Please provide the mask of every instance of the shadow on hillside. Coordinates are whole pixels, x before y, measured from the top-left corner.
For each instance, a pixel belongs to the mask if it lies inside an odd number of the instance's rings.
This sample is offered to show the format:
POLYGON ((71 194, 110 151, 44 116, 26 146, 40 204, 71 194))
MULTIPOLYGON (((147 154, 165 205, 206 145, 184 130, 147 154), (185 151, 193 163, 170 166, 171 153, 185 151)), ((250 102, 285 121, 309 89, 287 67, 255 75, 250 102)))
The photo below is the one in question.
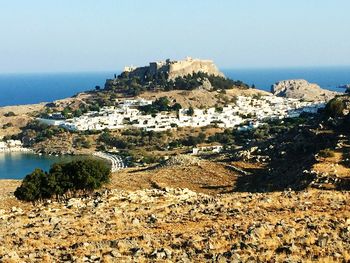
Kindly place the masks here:
POLYGON ((286 189, 299 190, 306 189, 314 178, 310 174, 304 173, 305 170, 310 171, 313 165, 316 161, 314 156, 321 150, 327 148, 335 149, 337 141, 337 134, 331 133, 314 133, 309 128, 301 127, 290 131, 264 143, 264 146, 260 145, 260 147, 265 147, 268 145, 273 145, 274 149, 264 153, 270 156, 271 160, 263 170, 251 171, 253 175, 238 177, 235 185, 233 191, 256 192, 282 191, 286 189))

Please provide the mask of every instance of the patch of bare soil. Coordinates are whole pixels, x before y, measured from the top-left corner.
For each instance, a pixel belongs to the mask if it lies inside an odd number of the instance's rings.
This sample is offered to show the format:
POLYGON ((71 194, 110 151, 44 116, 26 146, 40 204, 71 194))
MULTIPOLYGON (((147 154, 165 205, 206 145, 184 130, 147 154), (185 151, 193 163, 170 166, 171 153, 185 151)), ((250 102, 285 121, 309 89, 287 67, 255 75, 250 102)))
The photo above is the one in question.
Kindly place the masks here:
POLYGON ((21 181, 17 180, 0 180, 0 209, 4 209, 9 208, 13 206, 17 206, 21 203, 14 197, 14 192, 19 185, 20 187, 21 181))

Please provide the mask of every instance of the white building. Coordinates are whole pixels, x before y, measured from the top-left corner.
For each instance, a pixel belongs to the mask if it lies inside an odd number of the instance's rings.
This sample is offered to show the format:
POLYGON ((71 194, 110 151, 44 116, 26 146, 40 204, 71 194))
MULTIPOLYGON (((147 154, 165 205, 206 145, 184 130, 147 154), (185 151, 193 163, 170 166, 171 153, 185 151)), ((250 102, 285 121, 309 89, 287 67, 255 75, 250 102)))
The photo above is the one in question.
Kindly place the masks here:
POLYGON ((205 110, 199 109, 194 109, 191 116, 188 109, 180 109, 177 113, 167 112, 163 112, 152 115, 145 115, 136 108, 138 106, 150 105, 151 101, 140 99, 119 101, 119 107, 104 107, 98 112, 89 112, 79 117, 66 120, 38 119, 42 122, 53 125, 58 125, 70 130, 84 131, 89 130, 120 129, 132 127, 148 130, 158 131, 162 131, 179 127, 202 127, 214 124, 223 128, 230 128, 239 126, 248 121, 251 124, 240 129, 248 129, 256 127, 268 119, 282 119, 286 117, 298 117, 302 112, 315 113, 326 104, 322 103, 316 103, 304 102, 294 99, 289 99, 273 96, 263 96, 258 98, 238 96, 235 104, 226 106, 221 109, 210 108, 205 110))

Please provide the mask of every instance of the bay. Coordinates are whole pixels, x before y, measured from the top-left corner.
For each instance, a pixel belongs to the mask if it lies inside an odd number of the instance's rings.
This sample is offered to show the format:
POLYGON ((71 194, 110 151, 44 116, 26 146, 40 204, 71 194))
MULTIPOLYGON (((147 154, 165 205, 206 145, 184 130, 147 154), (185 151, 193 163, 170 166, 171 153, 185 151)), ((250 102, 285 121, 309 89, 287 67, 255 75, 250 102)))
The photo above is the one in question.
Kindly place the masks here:
POLYGON ((46 171, 48 171, 50 167, 53 163, 62 162, 66 162, 81 158, 87 158, 84 156, 61 156, 39 155, 31 153, 15 152, 10 153, 0 153, 0 179, 23 179, 26 175, 30 173, 36 168, 40 168, 46 171))

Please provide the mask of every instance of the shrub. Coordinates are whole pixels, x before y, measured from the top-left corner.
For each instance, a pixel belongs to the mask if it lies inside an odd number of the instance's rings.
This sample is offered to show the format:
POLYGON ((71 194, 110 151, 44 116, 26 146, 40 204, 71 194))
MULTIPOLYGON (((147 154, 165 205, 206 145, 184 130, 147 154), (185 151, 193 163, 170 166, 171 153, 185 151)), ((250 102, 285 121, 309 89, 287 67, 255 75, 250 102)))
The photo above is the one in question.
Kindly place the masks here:
POLYGON ((323 149, 325 150, 321 150, 318 155, 321 157, 325 158, 334 157, 335 155, 333 151, 329 149, 323 149))
POLYGON ((332 117, 339 117, 343 115, 343 111, 345 108, 345 106, 343 102, 340 98, 337 97, 329 101, 325 108, 326 114, 332 117))
POLYGON ((57 163, 53 165, 48 173, 40 169, 36 169, 30 174, 25 177, 20 187, 17 188, 14 194, 16 198, 26 201, 32 201, 49 198, 53 196, 61 196, 69 192, 74 193, 81 190, 84 191, 91 191, 101 187, 103 183, 109 182, 110 168, 104 161, 92 159, 87 159, 85 160, 78 160, 66 163, 57 163))
POLYGON ((13 112, 11 111, 10 111, 4 114, 5 117, 12 117, 17 115, 13 112))
POLYGON ((9 123, 4 124, 2 128, 5 129, 12 127, 13 127, 13 125, 10 121, 9 123))

